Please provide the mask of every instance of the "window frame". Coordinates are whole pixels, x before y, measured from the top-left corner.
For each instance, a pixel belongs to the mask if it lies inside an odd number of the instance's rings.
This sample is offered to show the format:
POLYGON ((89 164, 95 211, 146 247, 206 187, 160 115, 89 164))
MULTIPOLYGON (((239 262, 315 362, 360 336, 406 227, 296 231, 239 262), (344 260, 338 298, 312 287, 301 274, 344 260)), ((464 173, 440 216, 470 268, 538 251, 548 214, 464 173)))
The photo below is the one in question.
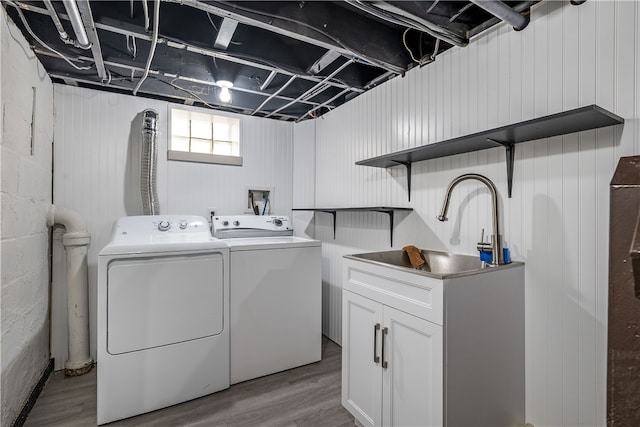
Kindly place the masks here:
MULTIPOLYGON (((167 110, 168 122, 167 141, 167 159, 171 161, 179 161, 201 163, 226 165, 235 166, 243 166, 242 147, 242 140, 241 142, 243 119, 237 115, 215 110, 183 105, 169 104, 167 110), (234 119, 238 120, 239 124, 238 156, 175 150, 171 149, 173 136, 172 131, 172 110, 178 110, 234 119)), ((213 128, 211 143, 214 144, 213 133, 213 128)), ((191 145, 191 135, 189 135, 189 145, 191 145)))

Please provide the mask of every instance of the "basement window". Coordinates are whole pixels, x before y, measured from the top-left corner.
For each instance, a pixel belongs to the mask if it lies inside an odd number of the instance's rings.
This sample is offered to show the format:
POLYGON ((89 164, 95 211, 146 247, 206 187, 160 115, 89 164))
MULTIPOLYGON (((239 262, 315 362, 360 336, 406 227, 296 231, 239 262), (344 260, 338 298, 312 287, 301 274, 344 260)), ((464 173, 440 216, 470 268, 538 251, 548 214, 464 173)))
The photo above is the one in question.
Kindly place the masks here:
POLYGON ((189 109, 170 107, 169 133, 170 137, 168 155, 169 160, 231 165, 242 166, 242 160, 240 146, 240 119, 220 114, 212 114, 206 110, 196 109, 189 109))

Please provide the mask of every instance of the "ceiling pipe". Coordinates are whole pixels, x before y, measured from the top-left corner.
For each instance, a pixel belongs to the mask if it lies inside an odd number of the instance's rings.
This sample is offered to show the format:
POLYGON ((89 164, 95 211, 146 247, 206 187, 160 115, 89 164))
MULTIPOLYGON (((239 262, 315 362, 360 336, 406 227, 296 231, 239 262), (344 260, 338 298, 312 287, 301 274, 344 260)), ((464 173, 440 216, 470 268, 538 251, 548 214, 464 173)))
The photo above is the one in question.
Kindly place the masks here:
POLYGON ((474 4, 498 18, 510 24, 516 31, 520 31, 527 27, 530 21, 529 16, 522 15, 501 1, 497 0, 469 0, 474 4))
POLYGON ((143 75, 136 86, 133 91, 134 97, 148 76, 151 65, 157 44, 158 40, 159 24, 159 18, 160 0, 155 0, 154 8, 153 27, 153 34, 152 39, 151 46, 145 69, 143 75))
POLYGON ((75 0, 63 0, 63 4, 64 6, 76 36, 77 43, 77 47, 84 49, 88 49, 92 46, 88 39, 80 14, 78 7, 75 0))
POLYGON ((54 7, 51 0, 44 0, 44 3, 59 34, 60 38, 65 44, 69 44, 73 45, 75 42, 69 36, 66 32, 54 7))
POLYGON ((91 10, 89 0, 75 0, 77 5, 84 28, 91 47, 92 54, 94 58, 97 72, 99 77, 103 80, 107 80, 107 71, 104 65, 104 60, 102 56, 101 47, 91 10))

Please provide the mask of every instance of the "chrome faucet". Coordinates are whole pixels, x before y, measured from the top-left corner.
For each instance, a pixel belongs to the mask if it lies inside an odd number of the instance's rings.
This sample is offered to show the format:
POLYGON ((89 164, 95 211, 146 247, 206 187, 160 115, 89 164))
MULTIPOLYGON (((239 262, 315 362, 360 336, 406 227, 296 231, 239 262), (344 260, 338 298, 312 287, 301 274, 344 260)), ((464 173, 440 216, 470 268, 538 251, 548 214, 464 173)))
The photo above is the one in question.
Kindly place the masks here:
MULTIPOLYGON (((498 200, 496 187, 492 181, 483 175, 477 174, 464 174, 456 178, 449 184, 441 211, 437 218, 440 221, 447 221, 447 213, 449 206, 451 194, 456 185, 463 181, 472 179, 480 181, 488 187, 491 194, 492 200, 493 227, 493 231, 490 244, 482 241, 477 244, 478 251, 486 251, 490 250, 492 253, 492 265, 500 265, 504 264, 503 249, 503 242, 499 227, 498 200)), ((481 240, 484 240, 484 231, 481 240)))

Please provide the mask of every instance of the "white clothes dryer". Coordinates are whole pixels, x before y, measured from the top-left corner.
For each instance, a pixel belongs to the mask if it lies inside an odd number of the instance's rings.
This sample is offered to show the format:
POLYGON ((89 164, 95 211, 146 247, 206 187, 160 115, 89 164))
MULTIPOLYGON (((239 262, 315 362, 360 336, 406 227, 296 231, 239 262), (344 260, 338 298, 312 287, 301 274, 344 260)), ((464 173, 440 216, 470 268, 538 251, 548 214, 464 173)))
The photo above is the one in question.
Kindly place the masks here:
POLYGON ((319 361, 321 357, 322 327, 322 287, 321 278, 322 258, 320 241, 292 236, 293 232, 287 216, 276 216, 235 215, 212 217, 212 229, 214 236, 223 239, 230 247, 231 297, 230 305, 231 363, 231 384, 248 380, 319 361))
POLYGON ((229 249, 225 243, 211 237, 207 222, 203 217, 163 215, 159 216, 136 216, 120 218, 115 225, 111 242, 100 252, 98 264, 97 315, 98 346, 97 375, 97 423, 102 424, 148 412, 203 396, 229 387, 229 249))

